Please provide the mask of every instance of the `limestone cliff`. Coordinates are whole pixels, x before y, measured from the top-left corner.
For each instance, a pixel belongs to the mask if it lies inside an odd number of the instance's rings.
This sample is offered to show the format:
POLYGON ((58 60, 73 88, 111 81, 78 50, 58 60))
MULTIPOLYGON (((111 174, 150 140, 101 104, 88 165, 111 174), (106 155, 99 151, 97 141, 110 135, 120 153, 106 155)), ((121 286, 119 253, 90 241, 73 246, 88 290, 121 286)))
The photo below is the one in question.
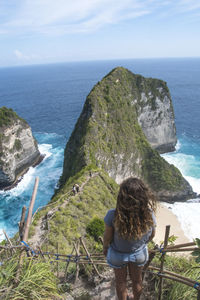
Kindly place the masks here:
POLYGON ((9 187, 14 183, 20 174, 24 173, 25 170, 32 165, 37 163, 41 157, 40 153, 38 149, 37 143, 32 134, 31 128, 26 121, 19 117, 17 115, 13 110, 5 107, 1 107, 0 110, 0 189, 4 188, 9 187))
POLYGON ((182 176, 178 169, 168 163, 160 156, 158 152, 151 147, 144 133, 145 132, 154 147, 162 149, 173 148, 176 142, 175 130, 172 104, 166 84, 160 80, 154 79, 146 79, 142 76, 136 75, 121 67, 113 70, 98 83, 92 90, 88 96, 80 116, 65 149, 65 154, 63 172, 60 182, 61 186, 72 176, 81 170, 84 166, 93 165, 103 169, 118 183, 130 176, 136 176, 142 178, 159 196, 160 200, 171 201, 184 200, 195 195, 194 194, 189 184, 182 176), (158 127, 157 136, 160 131, 160 137, 156 142, 152 132, 158 127), (153 130, 147 130, 147 126, 151 126, 153 130), (168 134, 167 142, 164 141, 168 134))
POLYGON ((173 151, 175 150, 175 146, 177 142, 173 108, 172 103, 171 97, 169 91, 165 82, 161 80, 149 78, 145 78, 139 75, 134 75, 133 87, 132 100, 136 108, 137 113, 138 121, 145 135, 152 147, 162 153, 173 151))

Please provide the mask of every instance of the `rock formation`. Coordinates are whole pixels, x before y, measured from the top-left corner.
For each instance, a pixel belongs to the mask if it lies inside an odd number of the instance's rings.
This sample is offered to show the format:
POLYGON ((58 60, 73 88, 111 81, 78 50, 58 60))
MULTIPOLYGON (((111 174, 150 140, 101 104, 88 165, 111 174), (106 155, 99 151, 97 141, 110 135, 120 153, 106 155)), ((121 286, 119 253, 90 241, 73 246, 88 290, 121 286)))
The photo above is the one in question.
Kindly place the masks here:
POLYGON ((173 108, 172 103, 171 97, 169 91, 165 82, 161 80, 149 78, 145 78, 139 75, 134 75, 134 81, 133 99, 133 103, 136 107, 138 121, 147 139, 153 148, 157 150, 161 153, 171 152, 175 150, 175 146, 177 142, 173 108))
POLYGON ((156 79, 146 78, 132 73, 126 69, 119 67, 112 71, 99 82, 92 90, 87 98, 81 114, 78 120, 66 147, 65 152, 63 172, 60 182, 61 186, 72 176, 79 172, 84 166, 93 165, 103 169, 118 183, 130 176, 134 176, 142 178, 158 195, 160 200, 170 201, 183 201, 194 196, 192 189, 188 182, 183 178, 179 170, 165 161, 154 148, 158 148, 162 152, 172 150, 176 143, 176 139, 173 110, 168 89, 165 82, 156 79), (153 147, 149 144, 148 139, 153 147))
POLYGON ((28 125, 26 121, 19 117, 17 115, 13 110, 5 107, 1 107, 0 110, 0 189, 11 187, 16 181, 21 174, 22 174, 31 166, 38 163, 41 159, 41 157, 36 140, 33 136, 30 126, 28 125))

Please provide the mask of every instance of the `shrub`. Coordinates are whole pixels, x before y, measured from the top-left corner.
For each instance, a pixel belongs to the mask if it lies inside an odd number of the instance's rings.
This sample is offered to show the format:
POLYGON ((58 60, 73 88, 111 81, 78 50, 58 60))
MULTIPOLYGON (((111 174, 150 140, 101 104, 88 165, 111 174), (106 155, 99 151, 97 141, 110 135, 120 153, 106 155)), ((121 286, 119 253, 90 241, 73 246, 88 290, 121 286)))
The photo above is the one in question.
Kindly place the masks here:
POLYGON ((3 264, 0 268, 0 288, 4 293, 2 299, 22 300, 23 299, 31 300, 40 299, 61 299, 61 296, 59 296, 57 288, 57 282, 56 278, 50 268, 50 264, 43 262, 39 260, 34 260, 30 258, 24 258, 23 264, 18 285, 15 285, 14 281, 16 277, 16 273, 18 264, 18 257, 13 257, 12 259, 3 264))
MULTIPOLYGON (((193 300, 197 299, 197 290, 193 288, 183 284, 176 282, 174 282, 169 292, 168 299, 185 300, 193 300)), ((184 277, 193 279, 199 278, 200 270, 200 268, 196 267, 191 267, 189 270, 182 274, 184 277)))
POLYGON ((19 151, 22 147, 21 141, 18 139, 16 139, 14 144, 14 148, 19 151))
POLYGON ((98 241, 99 236, 102 236, 104 232, 104 221, 101 219, 97 217, 96 217, 94 218, 93 218, 91 222, 87 225, 86 230, 87 233, 91 236, 97 241, 98 241))

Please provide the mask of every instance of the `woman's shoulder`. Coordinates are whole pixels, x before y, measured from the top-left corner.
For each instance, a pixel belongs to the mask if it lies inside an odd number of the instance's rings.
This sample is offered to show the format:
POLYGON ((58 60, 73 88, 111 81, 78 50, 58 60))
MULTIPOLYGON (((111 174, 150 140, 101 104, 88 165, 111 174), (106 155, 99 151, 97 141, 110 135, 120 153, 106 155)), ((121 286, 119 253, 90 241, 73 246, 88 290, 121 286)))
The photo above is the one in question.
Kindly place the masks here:
POLYGON ((107 213, 113 214, 114 212, 115 214, 115 209, 110 209, 110 211, 109 209, 107 213))
POLYGON ((110 209, 109 211, 108 209, 106 216, 104 218, 105 223, 109 226, 111 226, 113 220, 115 215, 115 209, 110 209))
POLYGON ((115 209, 111 209, 107 211, 106 216, 114 217, 115 213, 115 209))

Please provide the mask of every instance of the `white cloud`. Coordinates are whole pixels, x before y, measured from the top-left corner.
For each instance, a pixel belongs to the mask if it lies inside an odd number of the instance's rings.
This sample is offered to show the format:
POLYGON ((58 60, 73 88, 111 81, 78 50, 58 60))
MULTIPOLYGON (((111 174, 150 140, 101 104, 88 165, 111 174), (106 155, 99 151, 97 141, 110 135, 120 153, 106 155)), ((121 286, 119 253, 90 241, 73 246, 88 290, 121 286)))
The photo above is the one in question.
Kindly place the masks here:
POLYGON ((12 18, 7 18, 7 21, 0 26, 9 33, 18 33, 18 34, 30 32, 39 32, 53 34, 61 33, 93 31, 107 24, 117 23, 123 20, 135 18, 151 12, 152 8, 147 4, 153 1, 147 0, 72 0, 33 0, 17 0, 19 4, 15 11, 15 15, 12 11, 12 18))
POLYGON ((199 9, 200 9, 200 2, 196 0, 180 0, 179 3, 179 4, 182 8, 183 10, 188 11, 193 11, 199 9))
POLYGON ((111 0, 40 0, 13 0, 14 7, 6 5, 6 0, 1 0, 4 5, 0 3, 0 8, 1 12, 4 17, 1 21, 0 34, 14 34, 21 35, 29 33, 39 33, 51 35, 63 35, 67 33, 84 32, 89 32, 97 30, 102 27, 111 24, 116 24, 125 20, 137 18, 148 14, 152 14, 163 8, 165 9, 166 14, 171 12, 173 7, 174 13, 190 12, 200 9, 200 3, 196 0, 111 0), (5 19, 5 14, 8 17, 5 19))
POLYGON ((37 59, 39 58, 38 56, 33 54, 29 55, 27 55, 23 54, 20 50, 16 49, 15 48, 14 53, 15 57, 20 61, 23 62, 27 62, 35 60, 33 59, 37 59))
POLYGON ((20 53, 20 51, 16 49, 15 51, 14 49, 14 52, 15 56, 19 59, 23 59, 24 55, 23 55, 21 51, 20 53))

